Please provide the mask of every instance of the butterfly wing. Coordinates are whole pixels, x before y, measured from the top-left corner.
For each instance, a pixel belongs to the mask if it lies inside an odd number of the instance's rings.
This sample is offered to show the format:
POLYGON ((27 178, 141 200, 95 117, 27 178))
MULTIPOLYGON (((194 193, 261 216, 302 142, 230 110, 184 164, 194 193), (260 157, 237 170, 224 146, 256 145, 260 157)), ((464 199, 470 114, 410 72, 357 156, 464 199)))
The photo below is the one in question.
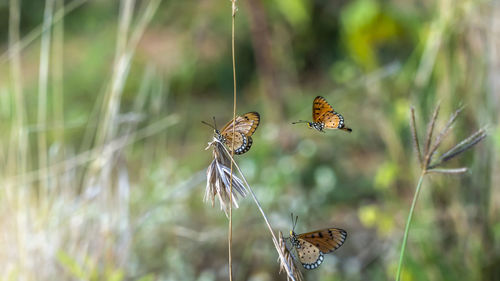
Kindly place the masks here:
POLYGON ((332 112, 326 112, 324 115, 324 123, 326 128, 333 129, 338 129, 339 127, 343 127, 344 121, 342 115, 338 114, 340 113, 332 112))
POLYGON ((320 96, 318 96, 314 99, 313 104, 313 122, 322 122, 323 120, 323 116, 328 112, 334 111, 331 105, 327 102, 325 98, 320 96))
POLYGON ((352 132, 352 129, 350 128, 345 127, 344 120, 343 116, 340 114, 336 112, 327 112, 324 116, 323 120, 325 129, 326 128, 333 129, 340 129, 348 132, 352 132))
MULTIPOLYGON (((241 116, 237 116, 234 123, 235 129, 234 127, 235 132, 241 132, 247 136, 251 136, 255 132, 257 128, 260 123, 260 117, 259 113, 255 112, 250 112, 241 116)), ((233 131, 233 120, 230 120, 221 130, 221 135, 233 131)))
POLYGON ((236 131, 234 135, 232 131, 230 131, 224 134, 225 142, 229 149, 231 149, 233 140, 234 138, 234 153, 239 155, 244 153, 248 151, 251 147, 253 142, 252 138, 240 132, 236 131))
POLYGON ((330 253, 334 251, 340 247, 345 241, 347 236, 347 232, 345 230, 337 228, 329 228, 325 229, 301 234, 297 236, 297 239, 306 241, 307 242, 318 248, 321 252, 325 254, 330 253))
POLYGON ((302 265, 307 269, 314 269, 318 267, 322 263, 324 259, 323 254, 318 247, 307 241, 303 239, 298 239, 298 246, 295 248, 298 256, 298 258, 302 265))
POLYGON ((260 115, 256 112, 250 112, 241 116, 237 116, 234 123, 234 135, 233 132, 233 120, 227 123, 223 128, 220 133, 228 146, 231 150, 233 140, 234 138, 234 154, 242 154, 246 152, 252 147, 253 141, 251 137, 256 130, 260 122, 260 115))

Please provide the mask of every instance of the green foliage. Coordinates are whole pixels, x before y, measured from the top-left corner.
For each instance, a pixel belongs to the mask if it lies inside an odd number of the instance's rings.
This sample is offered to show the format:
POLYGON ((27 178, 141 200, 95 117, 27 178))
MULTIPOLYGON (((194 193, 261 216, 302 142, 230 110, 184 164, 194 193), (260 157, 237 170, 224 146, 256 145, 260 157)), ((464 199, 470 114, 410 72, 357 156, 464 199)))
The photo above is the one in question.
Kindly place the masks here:
MULTIPOLYGON (((475 129, 490 123, 490 138, 462 157, 445 164, 451 167, 469 166, 471 172, 458 178, 430 176, 421 195, 425 204, 417 205, 401 280, 497 280, 500 261, 500 239, 498 179, 498 153, 500 146, 496 81, 498 59, 491 54, 496 31, 488 23, 500 15, 492 9, 492 1, 432 1, 414 2, 362 0, 344 1, 239 1, 236 22, 237 113, 258 111, 263 119, 253 138, 252 150, 236 158, 276 229, 287 233, 291 226, 289 212, 299 215, 298 232, 331 226, 345 228, 349 234, 345 245, 314 272, 305 272, 305 280, 392 280, 396 273, 400 242, 419 167, 411 142, 408 108, 413 104, 419 113, 416 122, 423 132, 437 101, 441 101, 443 117, 465 104, 463 115, 443 142, 443 151, 468 136, 475 129), (311 103, 315 96, 324 95, 354 131, 350 134, 338 130, 320 133, 292 121, 311 119, 311 103)), ((128 74, 116 79, 117 40, 122 36, 129 42, 143 16, 144 7, 155 1, 136 1, 127 33, 120 33, 119 23, 125 1, 89 1, 64 16, 64 37, 52 36, 51 46, 62 42, 63 52, 51 52, 49 67, 46 116, 39 120, 40 33, 20 51, 21 80, 15 80, 15 59, 8 55, 9 4, 0 5, 0 83, 0 128, 4 133, 0 139, 0 171, 3 181, 0 190, 0 227, 5 230, 0 238, 0 275, 3 280, 222 280, 227 278, 227 220, 218 207, 202 202, 206 171, 212 152, 204 150, 213 130, 199 122, 216 118, 219 129, 232 115, 232 82, 230 48, 230 1, 162 1, 130 57, 128 74), (47 150, 38 149, 41 133, 46 133, 47 150), (111 97, 112 84, 122 82, 116 96, 111 97), (57 84, 57 66, 62 69, 62 85, 57 84), (38 160, 48 158, 45 165, 38 160)), ((277 254, 255 206, 246 197, 234 211, 233 256, 235 280, 285 280, 278 275, 277 254)), ((30 38, 29 32, 43 21, 44 1, 21 1, 20 38, 30 38)), ((445 120, 436 124, 440 130, 445 120)))

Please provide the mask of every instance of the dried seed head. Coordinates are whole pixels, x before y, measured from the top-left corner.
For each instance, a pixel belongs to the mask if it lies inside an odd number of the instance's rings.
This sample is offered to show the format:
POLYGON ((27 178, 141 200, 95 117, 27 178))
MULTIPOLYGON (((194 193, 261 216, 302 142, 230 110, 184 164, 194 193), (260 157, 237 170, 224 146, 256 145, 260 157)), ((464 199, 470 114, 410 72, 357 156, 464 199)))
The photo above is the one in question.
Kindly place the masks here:
MULTIPOLYGON (((211 147, 213 150, 214 159, 207 169, 207 183, 205 192, 204 201, 211 201, 213 207, 215 201, 215 197, 219 198, 220 206, 227 216, 231 200, 231 168, 230 170, 231 159, 227 152, 220 141, 215 138, 208 145, 207 149, 211 147)), ((239 179, 233 172, 232 179, 232 185, 233 191, 232 196, 232 200, 234 207, 238 208, 238 194, 242 197, 246 197, 247 191, 241 179, 239 179)))
MULTIPOLYGON (((284 262, 279 258, 278 257, 278 261, 280 264, 280 269, 279 273, 286 271, 286 266, 289 266, 287 267, 291 269, 291 272, 297 281, 302 281, 303 279, 302 273, 297 268, 295 265, 294 260, 293 254, 288 250, 285 239, 283 236, 282 232, 280 230, 279 235, 279 247, 282 252, 284 257, 286 261, 286 265, 282 263, 284 262)), ((287 280, 291 280, 291 279, 287 274, 287 280)))
POLYGON ((411 107, 411 116, 410 125, 412 130, 412 134, 418 157, 421 162, 422 168, 425 172, 445 173, 454 174, 462 173, 468 170, 466 168, 450 169, 434 169, 440 166, 445 162, 455 157, 469 149, 476 144, 483 140, 487 136, 487 132, 485 128, 479 130, 444 153, 435 161, 433 161, 434 155, 444 139, 449 133, 458 116, 463 109, 462 107, 455 111, 439 134, 435 138, 434 142, 431 141, 439 109, 439 105, 438 104, 429 123, 425 141, 424 155, 421 155, 418 136, 417 134, 415 120, 414 109, 411 107))
POLYGON ((483 128, 477 131, 470 136, 454 146, 446 152, 441 155, 433 164, 428 167, 432 169, 441 165, 445 162, 454 158, 460 154, 466 151, 476 144, 483 140, 487 135, 486 129, 483 128))

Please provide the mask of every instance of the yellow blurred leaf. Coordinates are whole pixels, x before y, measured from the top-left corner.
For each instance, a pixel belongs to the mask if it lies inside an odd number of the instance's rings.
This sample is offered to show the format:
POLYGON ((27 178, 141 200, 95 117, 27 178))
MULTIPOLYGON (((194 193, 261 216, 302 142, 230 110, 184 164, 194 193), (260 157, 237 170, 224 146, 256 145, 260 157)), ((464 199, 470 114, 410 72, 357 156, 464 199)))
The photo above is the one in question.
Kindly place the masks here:
POLYGON ((342 24, 346 27, 346 32, 359 29, 370 22, 379 12, 379 6, 377 2, 373 0, 360 0, 356 1, 353 1, 342 10, 341 17, 342 24))
POLYGON ((88 279, 86 274, 82 267, 78 264, 78 262, 63 251, 59 251, 57 254, 57 259, 66 270, 73 276, 77 279, 84 280, 88 279))
POLYGON ((369 206, 364 206, 360 208, 358 212, 358 216, 362 224, 367 227, 371 227, 375 226, 377 221, 378 213, 379 212, 377 207, 373 205, 367 205, 369 206))
POLYGON ((296 27, 303 25, 308 25, 310 19, 309 14, 310 16, 310 8, 307 1, 301 0, 278 0, 275 2, 282 13, 289 22, 296 27))
POLYGON ((395 163, 391 162, 386 162, 380 166, 376 174, 374 182, 374 187, 377 189, 386 189, 390 187, 395 180, 397 176, 398 171, 398 167, 395 163))

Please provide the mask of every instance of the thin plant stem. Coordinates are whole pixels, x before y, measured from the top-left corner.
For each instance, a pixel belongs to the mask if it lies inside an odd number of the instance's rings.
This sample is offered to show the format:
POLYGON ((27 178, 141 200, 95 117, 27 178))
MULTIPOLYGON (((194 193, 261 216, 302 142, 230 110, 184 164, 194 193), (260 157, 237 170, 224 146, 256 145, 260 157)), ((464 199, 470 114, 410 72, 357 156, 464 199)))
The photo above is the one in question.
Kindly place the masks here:
MULTIPOLYGON (((236 0, 232 0, 232 17, 231 24, 232 28, 231 39, 232 61, 233 79, 233 133, 233 137, 235 134, 236 105, 237 92, 236 85, 235 47, 235 26, 236 4, 236 0)), ((229 216, 228 244, 228 256, 229 276, 229 280, 232 281, 232 225, 232 215, 233 193, 233 161, 231 161, 230 166, 230 193, 229 216)), ((234 156, 234 144, 235 138, 233 138, 231 148, 231 160, 234 156)))
POLYGON ((424 176, 425 176, 426 172, 427 171, 423 170, 420 176, 413 199, 411 207, 408 216, 407 220, 404 234, 401 248, 400 257, 397 270, 396 281, 399 281, 400 279, 401 274, 404 255, 406 247, 409 230, 412 220, 414 210, 420 191, 424 176))
MULTIPOLYGON (((296 281, 296 279, 292 273, 292 272, 286 261, 286 259, 282 251, 277 238, 267 217, 258 199, 250 186, 241 170, 235 161, 233 157, 230 157, 232 162, 236 168, 242 179, 245 185, 249 191, 261 214, 272 236, 272 239, 276 249, 282 262, 285 266, 285 270, 292 281, 296 281)), ((223 148, 228 155, 231 155, 224 145, 223 148)), ((217 141, 219 140, 214 140, 217 141)))

